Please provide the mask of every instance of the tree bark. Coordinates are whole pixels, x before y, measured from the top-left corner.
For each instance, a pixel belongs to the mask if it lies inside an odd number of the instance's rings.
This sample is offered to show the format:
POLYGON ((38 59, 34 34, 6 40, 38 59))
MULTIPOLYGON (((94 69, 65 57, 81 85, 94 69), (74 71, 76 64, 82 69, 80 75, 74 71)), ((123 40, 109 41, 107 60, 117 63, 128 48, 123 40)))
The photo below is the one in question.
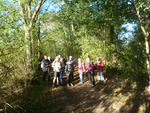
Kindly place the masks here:
POLYGON ((144 22, 140 14, 140 12, 139 8, 135 5, 136 13, 139 20, 141 29, 144 35, 145 43, 146 57, 146 64, 149 77, 149 89, 150 87, 150 57, 149 59, 150 54, 149 43, 148 37, 149 39, 149 33, 147 29, 146 31, 146 28, 143 24, 144 22))
POLYGON ((38 4, 36 5, 35 6, 34 11, 31 10, 31 6, 32 0, 27 3, 25 3, 21 0, 18 1, 18 2, 20 6, 20 12, 24 27, 25 37, 26 50, 27 60, 27 65, 29 69, 33 70, 32 67, 32 49, 33 45, 32 43, 34 39, 33 40, 33 35, 32 31, 33 27, 33 23, 36 22, 37 18, 36 18, 38 14, 39 10, 41 6, 46 0, 39 0, 38 4))
POLYGON ((41 27, 40 23, 40 19, 39 18, 38 27, 38 59, 40 59, 40 32, 41 34, 40 29, 41 31, 40 25, 41 27))
POLYGON ((24 25, 25 38, 26 46, 26 51, 27 59, 26 63, 29 69, 30 68, 31 70, 32 64, 32 59, 31 61, 32 57, 32 48, 31 39, 31 35, 30 37, 31 32, 30 28, 28 26, 24 25))
POLYGON ((150 54, 149 43, 148 36, 149 38, 149 34, 150 33, 146 32, 145 28, 141 25, 141 28, 143 32, 145 39, 145 43, 146 57, 146 64, 149 77, 149 89, 150 87, 150 57, 149 59, 150 54))
MULTIPOLYGON (((117 40, 115 34, 115 29, 113 24, 111 27, 110 25, 110 42, 115 45, 116 48, 117 45, 117 41, 116 43, 117 40)), ((117 49, 115 48, 116 49, 111 52, 112 56, 112 63, 115 64, 117 60, 117 49)))

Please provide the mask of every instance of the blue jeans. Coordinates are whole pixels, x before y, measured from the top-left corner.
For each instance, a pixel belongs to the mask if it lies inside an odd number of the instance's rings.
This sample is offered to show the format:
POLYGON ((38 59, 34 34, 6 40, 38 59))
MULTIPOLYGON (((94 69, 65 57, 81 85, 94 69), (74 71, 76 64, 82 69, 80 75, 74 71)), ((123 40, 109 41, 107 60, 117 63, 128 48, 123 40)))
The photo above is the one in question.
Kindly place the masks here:
POLYGON ((79 73, 80 83, 83 83, 83 72, 81 72, 79 73))
POLYGON ((64 81, 63 80, 62 77, 63 79, 63 72, 64 71, 60 72, 60 82, 64 81))

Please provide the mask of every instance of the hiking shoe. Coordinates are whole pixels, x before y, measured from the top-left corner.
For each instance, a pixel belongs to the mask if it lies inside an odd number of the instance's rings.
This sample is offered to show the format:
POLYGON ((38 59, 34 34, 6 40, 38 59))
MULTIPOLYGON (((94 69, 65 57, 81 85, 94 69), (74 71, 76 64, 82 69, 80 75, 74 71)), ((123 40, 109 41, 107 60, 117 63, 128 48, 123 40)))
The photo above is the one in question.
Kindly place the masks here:
POLYGON ((83 84, 83 82, 79 82, 79 84, 83 84))
POLYGON ((68 87, 71 85, 67 84, 67 88, 68 87))
POLYGON ((61 84, 63 84, 62 80, 60 83, 61 84))
POLYGON ((103 81, 104 86, 106 83, 106 81, 103 81))
POLYGON ((92 84, 93 87, 96 85, 92 84))
POLYGON ((73 86, 72 82, 70 85, 73 86))
POLYGON ((52 88, 56 87, 54 86, 56 85, 52 84, 52 88))

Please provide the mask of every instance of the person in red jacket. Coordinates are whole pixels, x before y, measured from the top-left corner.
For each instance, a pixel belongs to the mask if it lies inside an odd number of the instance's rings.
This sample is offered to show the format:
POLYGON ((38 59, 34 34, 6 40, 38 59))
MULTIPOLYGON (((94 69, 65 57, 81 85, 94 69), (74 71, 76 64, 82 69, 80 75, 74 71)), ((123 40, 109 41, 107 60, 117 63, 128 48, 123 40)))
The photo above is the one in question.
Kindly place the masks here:
POLYGON ((104 74, 103 76, 104 65, 103 61, 98 57, 95 59, 97 60, 96 63, 97 72, 98 78, 99 81, 105 83, 104 74))

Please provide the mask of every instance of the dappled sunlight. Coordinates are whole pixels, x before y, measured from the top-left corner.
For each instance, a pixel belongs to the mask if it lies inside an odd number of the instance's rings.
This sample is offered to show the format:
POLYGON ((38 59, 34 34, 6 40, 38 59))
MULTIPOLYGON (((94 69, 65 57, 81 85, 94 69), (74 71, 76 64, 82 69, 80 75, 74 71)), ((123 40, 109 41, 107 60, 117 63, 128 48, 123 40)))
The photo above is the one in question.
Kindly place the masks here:
POLYGON ((0 27, 1 31, 0 36, 0 112, 5 113, 150 113, 150 46, 149 29, 150 23, 149 19, 150 15, 150 4, 149 0, 67 0, 0 0, 0 27))
MULTIPOLYGON (((76 70, 74 77, 74 81, 73 82, 74 86, 67 87, 66 84, 66 76, 64 73, 63 80, 63 84, 54 88, 51 87, 51 82, 49 85, 45 82, 43 82, 41 77, 42 73, 40 71, 38 77, 39 81, 35 83, 30 85, 23 93, 18 96, 19 101, 18 101, 12 106, 14 107, 16 111, 21 112, 42 113, 55 113, 59 112, 66 113, 72 113, 76 112, 83 113, 116 113, 140 113, 142 112, 147 113, 150 109, 150 95, 144 90, 144 86, 139 86, 137 83, 136 85, 122 79, 111 77, 106 76, 107 80, 106 84, 99 83, 96 78, 98 77, 96 76, 95 75, 96 85, 93 87, 90 83, 88 78, 85 73, 84 80, 86 81, 82 84, 79 84, 79 76, 76 70)), ((53 73, 50 74, 53 75, 53 73)), ((51 79, 52 81, 52 76, 51 79)))
POLYGON ((124 87, 116 87, 113 91, 113 92, 109 94, 110 93, 105 93, 105 90, 109 90, 107 89, 111 86, 108 86, 104 87, 103 92, 102 90, 100 91, 101 93, 100 99, 102 100, 100 104, 98 105, 97 106, 94 111, 96 113, 100 112, 98 111, 105 112, 122 113, 132 113, 143 112, 147 113, 148 109, 149 111, 150 101, 150 95, 143 90, 136 88, 132 88, 132 86, 127 83, 123 82, 123 80, 116 80, 117 83, 112 83, 114 82, 109 81, 110 83, 106 85, 110 85, 112 84, 116 85, 120 83, 124 84, 124 87))

